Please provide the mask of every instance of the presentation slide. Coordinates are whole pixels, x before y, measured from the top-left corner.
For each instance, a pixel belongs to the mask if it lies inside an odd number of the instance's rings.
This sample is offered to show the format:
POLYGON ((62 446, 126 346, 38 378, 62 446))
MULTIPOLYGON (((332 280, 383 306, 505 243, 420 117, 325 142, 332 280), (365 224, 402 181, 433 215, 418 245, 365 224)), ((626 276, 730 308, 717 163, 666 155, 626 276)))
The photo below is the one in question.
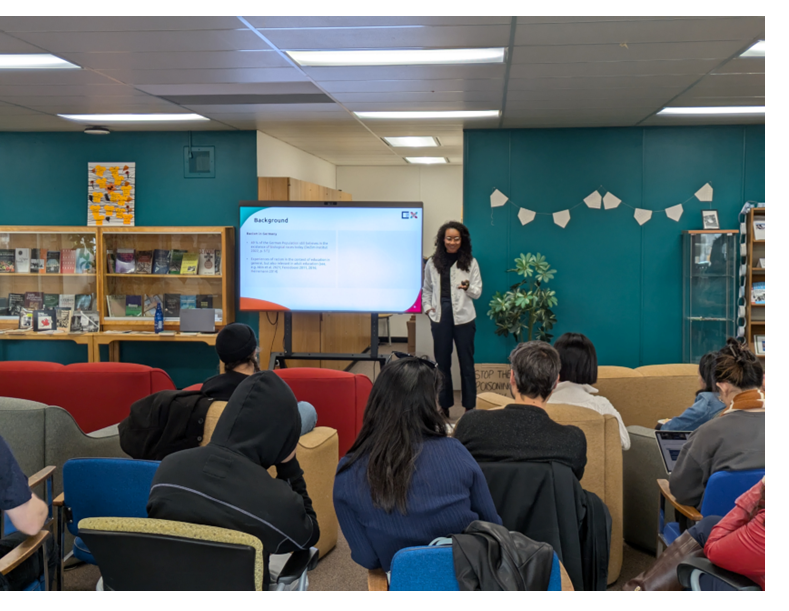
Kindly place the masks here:
POLYGON ((326 206, 321 202, 289 206, 264 207, 240 206, 239 260, 240 274, 240 309, 248 311, 280 310, 326 312, 396 312, 421 311, 419 300, 421 286, 423 209, 420 204, 408 203, 400 204, 348 203, 326 206))

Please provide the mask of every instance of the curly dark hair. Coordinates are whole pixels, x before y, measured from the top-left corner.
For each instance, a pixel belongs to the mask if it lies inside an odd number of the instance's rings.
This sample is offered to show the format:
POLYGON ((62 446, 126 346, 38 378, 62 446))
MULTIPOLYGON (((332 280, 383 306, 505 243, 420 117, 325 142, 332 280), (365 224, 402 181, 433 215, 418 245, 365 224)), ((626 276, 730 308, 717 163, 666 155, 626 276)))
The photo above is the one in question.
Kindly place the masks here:
POLYGON ((734 338, 728 338, 726 345, 717 354, 714 374, 716 382, 727 382, 738 388, 743 390, 762 387, 764 370, 758 359, 746 346, 734 338))
POLYGON ((465 271, 469 271, 473 257, 472 256, 472 247, 470 234, 466 226, 459 222, 455 221, 449 221, 439 228, 435 241, 435 251, 432 257, 433 263, 439 273, 442 273, 451 266, 447 258, 448 254, 445 247, 444 242, 445 233, 449 229, 455 229, 460 233, 461 241, 461 245, 458 251, 458 259, 457 264, 459 268, 465 271))

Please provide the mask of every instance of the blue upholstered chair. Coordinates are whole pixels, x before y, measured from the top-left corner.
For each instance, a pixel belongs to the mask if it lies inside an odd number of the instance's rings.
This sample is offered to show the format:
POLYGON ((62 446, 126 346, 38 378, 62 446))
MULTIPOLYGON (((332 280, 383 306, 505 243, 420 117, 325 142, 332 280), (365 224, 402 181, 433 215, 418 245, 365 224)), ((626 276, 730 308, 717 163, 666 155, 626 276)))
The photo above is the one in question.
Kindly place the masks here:
MULTIPOLYGON (((459 587, 455 574, 451 545, 421 546, 405 548, 396 553, 391 564, 391 582, 387 585, 387 578, 383 571, 371 571, 368 580, 369 590, 411 591, 459 591, 459 587)), ((553 562, 548 591, 572 590, 572 586, 566 573, 561 566, 558 556, 554 553, 553 562)))
POLYGON ((74 535, 73 556, 89 564, 98 564, 89 549, 79 536, 78 525, 81 519, 98 517, 147 518, 147 503, 153 477, 160 462, 117 458, 78 458, 69 460, 63 466, 63 492, 53 503, 58 507, 58 519, 61 553, 58 585, 62 588, 62 568, 65 557, 64 541, 66 528, 74 535))
POLYGON ((716 515, 723 516, 733 509, 737 498, 752 487, 765 476, 765 469, 736 471, 722 471, 713 473, 707 483, 700 511, 693 507, 680 504, 670 492, 668 481, 664 479, 657 480, 661 492, 660 503, 660 514, 658 530, 658 546, 657 557, 661 554, 664 548, 669 546, 686 528, 693 524, 683 525, 678 522, 665 522, 665 503, 667 499, 676 511, 686 519, 682 522, 689 521, 693 523, 700 521, 704 516, 716 515))

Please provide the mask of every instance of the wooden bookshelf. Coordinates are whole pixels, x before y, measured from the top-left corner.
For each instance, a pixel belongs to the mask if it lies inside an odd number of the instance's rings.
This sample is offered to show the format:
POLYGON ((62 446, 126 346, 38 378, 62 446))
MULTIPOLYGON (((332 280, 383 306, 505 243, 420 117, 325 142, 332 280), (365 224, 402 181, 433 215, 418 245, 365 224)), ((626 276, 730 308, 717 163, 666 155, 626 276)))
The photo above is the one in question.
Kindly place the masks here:
MULTIPOLYGON (((106 295, 140 295, 144 305, 145 295, 159 295, 164 299, 164 294, 196 295, 211 295, 213 308, 222 310, 221 319, 217 319, 215 325, 218 330, 235 320, 235 292, 234 288, 235 236, 234 227, 119 227, 99 229, 98 266, 99 292, 103 299, 98 308, 101 314, 102 329, 106 331, 153 331, 155 319, 151 316, 127 317, 110 315, 106 295), (178 249, 197 254, 203 249, 221 251, 220 266, 216 275, 184 274, 120 273, 108 269, 107 250, 116 251, 120 248, 153 251, 157 249, 170 250, 178 249)), ((164 328, 168 330, 180 331, 179 318, 165 314, 164 328)), ((122 341, 125 337, 121 335, 116 338, 122 341)))
MULTIPOLYGON (((756 354, 756 349, 754 335, 766 335, 766 309, 765 304, 753 304, 751 300, 752 289, 754 282, 765 282, 765 269, 757 266, 759 259, 765 257, 766 240, 758 240, 754 239, 755 234, 753 222, 765 219, 765 208, 754 208, 749 211, 747 221, 748 236, 747 253, 747 267, 749 271, 747 279, 745 299, 746 305, 746 340, 752 351, 756 354)), ((764 361, 765 355, 756 355, 764 361)))

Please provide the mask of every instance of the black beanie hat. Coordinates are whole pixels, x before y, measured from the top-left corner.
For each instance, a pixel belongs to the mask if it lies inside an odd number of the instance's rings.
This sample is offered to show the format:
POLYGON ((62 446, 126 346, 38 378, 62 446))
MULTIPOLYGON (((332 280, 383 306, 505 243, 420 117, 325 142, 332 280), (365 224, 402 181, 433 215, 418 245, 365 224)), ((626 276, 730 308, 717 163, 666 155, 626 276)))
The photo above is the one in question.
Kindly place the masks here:
POLYGON ((253 329, 249 326, 243 323, 231 323, 222 329, 217 336, 216 343, 216 350, 221 361, 225 363, 232 363, 243 360, 252 355, 256 351, 257 345, 257 340, 253 329))

